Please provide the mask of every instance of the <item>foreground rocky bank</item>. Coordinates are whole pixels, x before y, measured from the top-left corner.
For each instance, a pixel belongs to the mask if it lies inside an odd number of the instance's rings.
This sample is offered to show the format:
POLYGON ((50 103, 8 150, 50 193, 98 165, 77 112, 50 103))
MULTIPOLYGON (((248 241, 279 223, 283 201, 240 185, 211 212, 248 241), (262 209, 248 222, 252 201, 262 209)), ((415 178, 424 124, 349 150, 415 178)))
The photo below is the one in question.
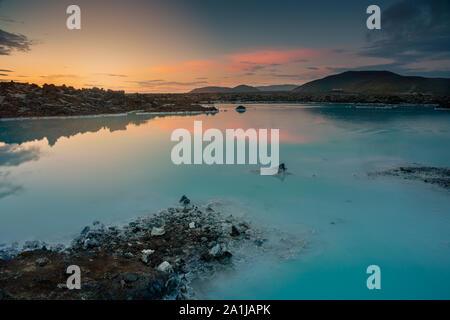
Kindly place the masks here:
POLYGON ((52 84, 45 84, 41 87, 35 84, 11 82, 0 82, 0 118, 54 117, 59 116, 77 116, 86 115, 119 114, 138 110, 145 112, 218 112, 215 107, 204 107, 198 104, 182 99, 176 95, 127 94, 123 91, 104 90, 99 88, 85 89, 76 89, 69 86, 56 86, 52 84))
MULTIPOLYGON (((220 207, 214 202, 201 206, 192 205, 187 197, 183 196, 179 206, 162 210, 157 214, 137 219, 121 227, 106 227, 98 221, 84 228, 68 248, 61 245, 50 246, 38 241, 27 241, 20 251, 16 246, 0 249, 0 299, 176 299, 195 298, 195 293, 191 286, 192 282, 198 279, 207 279, 213 277, 218 272, 233 268, 239 253, 244 248, 247 256, 249 250, 266 254, 273 245, 266 237, 266 233, 251 226, 249 222, 230 215, 226 216, 220 212, 220 207), (81 270, 81 289, 69 290, 66 285, 69 275, 66 271, 69 265, 78 265, 81 270)), ((283 248, 274 247, 278 255, 284 249, 286 254, 296 252, 305 246, 304 240, 293 242, 286 238, 282 238, 283 248)))

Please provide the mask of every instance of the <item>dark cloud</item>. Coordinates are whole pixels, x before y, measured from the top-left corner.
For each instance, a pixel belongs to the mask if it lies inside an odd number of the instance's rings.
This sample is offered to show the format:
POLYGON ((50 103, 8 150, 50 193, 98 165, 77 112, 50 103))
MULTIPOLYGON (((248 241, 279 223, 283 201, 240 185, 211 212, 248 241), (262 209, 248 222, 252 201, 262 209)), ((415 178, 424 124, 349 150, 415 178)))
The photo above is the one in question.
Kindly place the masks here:
POLYGON ((368 46, 364 48, 361 54, 368 56, 387 58, 393 59, 398 67, 414 62, 446 59, 450 59, 450 1, 446 0, 404 0, 382 11, 381 18, 381 30, 368 31, 367 36, 368 46))
POLYGON ((309 67, 306 69, 313 70, 319 70, 319 68, 317 67, 309 67))
POLYGON ((16 34, 10 33, 0 29, 0 55, 9 55, 13 50, 22 51, 29 51, 32 43, 26 36, 20 34, 16 34))
POLYGON ((36 147, 23 148, 16 144, 8 144, 0 146, 0 166, 17 166, 22 163, 34 160, 38 160, 40 156, 40 148, 36 147))
POLYGON ((0 72, 14 72, 12 70, 2 69, 0 69, 0 72))

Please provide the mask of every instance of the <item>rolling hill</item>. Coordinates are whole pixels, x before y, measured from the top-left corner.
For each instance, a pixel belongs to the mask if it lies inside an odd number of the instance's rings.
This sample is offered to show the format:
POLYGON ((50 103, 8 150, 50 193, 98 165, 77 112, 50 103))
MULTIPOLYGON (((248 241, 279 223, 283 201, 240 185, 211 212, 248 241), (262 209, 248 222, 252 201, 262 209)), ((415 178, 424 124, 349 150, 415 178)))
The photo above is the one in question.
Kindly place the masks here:
POLYGON ((288 84, 283 84, 281 85, 273 85, 261 86, 255 87, 259 90, 265 92, 273 92, 290 91, 298 87, 298 85, 288 84))
POLYGON ((211 86, 193 89, 188 93, 239 93, 256 92, 260 92, 257 88, 245 85, 240 85, 233 88, 225 87, 211 86))
POLYGON ((294 89, 292 92, 299 94, 327 94, 331 93, 350 94, 410 94, 414 93, 431 94, 450 94, 450 79, 444 78, 429 78, 413 76, 404 76, 388 71, 348 71, 309 82, 294 89))
POLYGON ((207 87, 193 89, 190 93, 248 93, 267 92, 271 92, 290 91, 298 87, 298 85, 286 84, 281 85, 271 85, 254 87, 246 85, 240 85, 234 88, 226 87, 211 86, 207 87))

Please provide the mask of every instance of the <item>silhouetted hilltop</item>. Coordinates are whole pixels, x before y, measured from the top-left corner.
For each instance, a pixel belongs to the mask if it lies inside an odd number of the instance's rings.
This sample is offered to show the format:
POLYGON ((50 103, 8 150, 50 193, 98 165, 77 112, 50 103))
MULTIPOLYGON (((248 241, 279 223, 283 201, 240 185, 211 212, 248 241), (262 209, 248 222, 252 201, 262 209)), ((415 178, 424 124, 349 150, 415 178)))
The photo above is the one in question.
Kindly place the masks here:
POLYGON ((265 92, 273 92, 290 91, 298 87, 298 85, 290 84, 283 84, 281 85, 273 85, 261 86, 255 87, 259 90, 265 92))
POLYGON ((246 85, 240 85, 233 88, 212 86, 194 89, 189 92, 190 93, 243 93, 260 92, 257 88, 246 85))
POLYGON ((293 90, 292 93, 303 94, 327 94, 331 93, 342 94, 380 94, 384 95, 407 94, 413 94, 417 93, 424 94, 450 94, 450 79, 442 78, 429 78, 413 76, 404 76, 388 71, 348 71, 309 82, 293 90))
POLYGON ((245 85, 240 85, 233 88, 227 87, 210 86, 206 87, 198 88, 192 90, 188 93, 248 93, 269 92, 273 92, 290 91, 298 87, 297 85, 289 84, 285 84, 281 85, 274 85, 260 86, 256 87, 245 85))
POLYGON ((260 91, 256 88, 251 86, 245 85, 240 85, 233 88, 233 92, 258 92, 260 91))

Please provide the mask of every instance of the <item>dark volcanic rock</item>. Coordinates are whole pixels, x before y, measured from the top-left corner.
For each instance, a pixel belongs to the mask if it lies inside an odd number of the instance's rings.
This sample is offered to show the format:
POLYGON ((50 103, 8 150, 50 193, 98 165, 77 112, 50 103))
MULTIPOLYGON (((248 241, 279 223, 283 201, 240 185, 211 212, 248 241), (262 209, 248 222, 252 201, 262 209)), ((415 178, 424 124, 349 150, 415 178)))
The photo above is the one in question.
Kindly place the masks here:
POLYGON ((421 181, 425 183, 436 185, 447 190, 450 190, 450 168, 444 167, 440 168, 436 167, 416 166, 404 166, 392 169, 378 172, 372 172, 367 175, 374 177, 379 176, 388 176, 399 177, 408 180, 417 180, 421 181))
MULTIPOLYGON (((190 286, 191 281, 214 273, 216 269, 231 268, 233 256, 232 249, 244 245, 254 247, 253 243, 258 239, 256 230, 251 229, 249 223, 230 216, 225 217, 209 204, 202 207, 193 206, 186 211, 186 206, 161 210, 158 214, 139 218, 122 227, 106 227, 99 222, 94 222, 91 226, 85 227, 68 248, 55 250, 44 248, 41 242, 28 242, 22 252, 2 248, 0 259, 0 297, 4 299, 164 299, 185 299, 193 296, 190 286), (82 290, 69 290, 66 285, 67 277, 66 270, 69 265, 77 265, 81 268, 82 290), (157 236, 151 234, 155 228, 165 230, 157 236)), ((182 204, 188 200, 184 195, 182 204)))
POLYGON ((246 111, 246 107, 245 107, 241 105, 242 106, 238 106, 236 109, 236 111, 240 113, 244 113, 246 111))
POLYGON ((287 169, 284 163, 281 163, 279 166, 278 170, 278 174, 284 173, 288 170, 287 169))
POLYGON ((154 112, 184 112, 215 113, 219 111, 214 107, 204 107, 191 99, 186 99, 182 96, 176 95, 127 94, 123 91, 115 91, 96 88, 88 89, 77 89, 65 86, 56 86, 52 84, 45 84, 41 87, 34 84, 11 82, 0 82, 0 118, 48 117, 55 116, 72 116, 125 113, 133 111, 154 112))

